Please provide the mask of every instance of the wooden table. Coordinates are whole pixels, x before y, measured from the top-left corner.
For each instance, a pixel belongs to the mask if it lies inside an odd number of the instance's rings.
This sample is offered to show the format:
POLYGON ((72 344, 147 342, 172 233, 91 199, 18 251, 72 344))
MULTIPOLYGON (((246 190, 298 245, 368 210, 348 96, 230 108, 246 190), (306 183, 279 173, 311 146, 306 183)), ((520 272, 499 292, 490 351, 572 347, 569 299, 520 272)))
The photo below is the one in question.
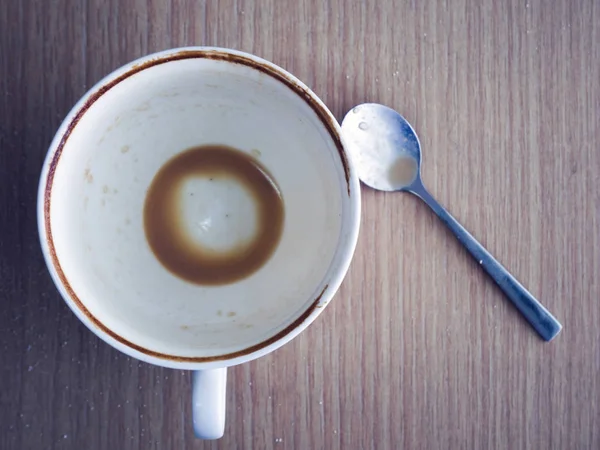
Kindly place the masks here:
POLYGON ((239 0, 204 1, 183 0, 87 1, 67 0, 0 1, 0 449, 161 449, 222 448, 371 449, 398 448, 599 449, 600 443, 600 3, 594 0, 451 1, 239 0), (48 145, 58 125, 77 99, 101 77, 132 59, 156 50, 185 45, 217 45, 252 52, 283 66, 311 86, 340 120, 351 106, 366 101, 382 102, 402 112, 418 130, 424 152, 423 178, 433 193, 563 322, 564 331, 553 343, 543 343, 426 207, 411 195, 378 193, 364 188, 361 236, 351 270, 334 302, 307 332, 274 354, 230 370, 226 435, 218 442, 195 441, 190 424, 190 374, 146 365, 118 353, 88 332, 62 302, 48 275, 38 247, 35 204, 38 174, 48 145))

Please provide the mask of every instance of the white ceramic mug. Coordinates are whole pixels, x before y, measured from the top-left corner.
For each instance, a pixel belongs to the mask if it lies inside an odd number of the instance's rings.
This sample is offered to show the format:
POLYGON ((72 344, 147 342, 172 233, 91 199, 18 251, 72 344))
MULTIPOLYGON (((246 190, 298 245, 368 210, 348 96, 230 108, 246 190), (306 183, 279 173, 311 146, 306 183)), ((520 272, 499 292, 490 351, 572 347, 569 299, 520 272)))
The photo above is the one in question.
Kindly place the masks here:
MULTIPOLYGON (((333 297, 349 267, 358 236, 360 216, 360 185, 343 145, 338 123, 318 97, 290 73, 258 57, 232 50, 194 47, 170 50, 147 56, 114 71, 90 90, 67 115, 50 146, 41 175, 38 200, 38 222, 42 248, 52 278, 70 308, 87 327, 113 347, 139 360, 166 367, 193 370, 193 415, 196 435, 211 440, 223 436, 225 417, 226 368, 263 356, 291 340, 312 322, 333 297), (252 154, 271 172, 283 197, 285 216, 281 240, 269 260, 257 271, 243 280, 220 286, 205 286, 188 283, 167 271, 155 257, 146 241, 142 214, 146 192, 155 174, 171 157, 191 147, 207 144, 224 144, 252 154)), ((217 221, 216 230, 234 235, 247 225, 241 220, 229 229, 217 221)), ((212 205, 216 209, 232 206, 213 192, 212 205)))

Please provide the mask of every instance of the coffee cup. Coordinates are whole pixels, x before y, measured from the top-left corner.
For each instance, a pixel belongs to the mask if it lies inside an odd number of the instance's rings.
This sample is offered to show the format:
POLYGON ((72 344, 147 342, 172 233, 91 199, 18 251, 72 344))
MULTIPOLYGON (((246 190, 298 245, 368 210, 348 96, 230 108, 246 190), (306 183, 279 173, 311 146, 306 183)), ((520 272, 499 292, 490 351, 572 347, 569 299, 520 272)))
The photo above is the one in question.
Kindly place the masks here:
MULTIPOLYGON (((92 332, 121 352, 150 364, 193 371, 192 411, 196 436, 207 439, 221 438, 225 425, 226 368, 249 361, 275 350, 302 332, 332 299, 348 269, 357 241, 360 218, 360 191, 358 179, 347 154, 337 121, 318 97, 309 88, 285 70, 256 56, 228 49, 195 47, 169 50, 144 57, 119 68, 98 83, 71 109, 52 141, 42 170, 38 198, 38 223, 42 249, 51 277, 70 309, 92 332), (206 171, 208 150, 219 160, 228 152, 262 172, 281 201, 276 213, 258 207, 263 200, 252 188, 250 179, 229 174, 227 160, 206 171), (176 159, 194 153, 200 156, 180 180, 160 184, 160 176, 176 159), (182 227, 187 241, 166 241, 163 255, 157 248, 171 228, 155 230, 152 219, 182 227), (165 256, 191 249, 206 259, 173 266, 165 256), (228 256, 236 252, 255 265, 237 272, 229 270, 228 256), (263 252, 262 260, 255 259, 249 247, 263 252), (261 235, 271 243, 267 252, 265 243, 254 238, 261 235), (170 198, 157 201, 168 189, 170 198)), ((185 172, 192 162, 179 163, 185 172)))

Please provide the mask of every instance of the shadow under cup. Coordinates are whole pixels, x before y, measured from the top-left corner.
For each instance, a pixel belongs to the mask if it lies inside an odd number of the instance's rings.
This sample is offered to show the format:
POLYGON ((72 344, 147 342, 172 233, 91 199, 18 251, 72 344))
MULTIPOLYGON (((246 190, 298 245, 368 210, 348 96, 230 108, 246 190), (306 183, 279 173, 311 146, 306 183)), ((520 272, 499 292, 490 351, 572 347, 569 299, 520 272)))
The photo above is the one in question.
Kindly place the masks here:
POLYGON ((228 361, 227 365, 256 357, 301 331, 331 298, 345 274, 357 239, 360 194, 357 179, 351 172, 340 141, 338 125, 322 104, 299 81, 269 63, 236 53, 213 50, 188 50, 148 59, 115 72, 88 93, 65 120, 49 152, 41 182, 40 233, 51 273, 70 307, 91 329, 112 345, 143 360, 170 367, 195 368, 194 364, 228 361), (253 155, 271 174, 280 190, 286 212, 280 243, 264 265, 245 279, 219 286, 196 285, 175 276, 163 267, 151 251, 144 232, 143 212, 146 193, 156 173, 174 155, 200 145, 225 145, 253 155))

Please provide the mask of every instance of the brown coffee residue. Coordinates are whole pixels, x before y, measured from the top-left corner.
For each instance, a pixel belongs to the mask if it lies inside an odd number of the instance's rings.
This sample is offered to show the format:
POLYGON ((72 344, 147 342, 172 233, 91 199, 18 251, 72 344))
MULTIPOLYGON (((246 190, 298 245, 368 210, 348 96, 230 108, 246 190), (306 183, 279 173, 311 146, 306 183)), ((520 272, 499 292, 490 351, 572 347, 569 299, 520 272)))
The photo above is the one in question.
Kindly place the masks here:
POLYGON ((247 277, 264 265, 273 253, 279 243, 284 224, 284 205, 279 188, 266 168, 248 154, 227 146, 212 145, 192 148, 173 157, 156 173, 147 193, 144 208, 144 227, 147 240, 154 254, 164 267, 175 275, 192 283, 204 285, 219 285, 231 283, 247 277), (196 178, 210 179, 223 176, 232 177, 246 189, 255 203, 257 214, 257 230, 251 241, 241 247, 221 252, 205 248, 190 238, 182 223, 180 203, 182 186, 186 181, 196 178))
POLYGON ((84 172, 84 178, 88 183, 92 183, 93 181, 93 176, 91 172, 90 168, 86 168, 84 172))
POLYGON ((418 174, 418 166, 417 161, 414 157, 407 155, 398 158, 390 168, 388 175, 388 180, 392 186, 398 189, 409 186, 416 178, 418 174))

